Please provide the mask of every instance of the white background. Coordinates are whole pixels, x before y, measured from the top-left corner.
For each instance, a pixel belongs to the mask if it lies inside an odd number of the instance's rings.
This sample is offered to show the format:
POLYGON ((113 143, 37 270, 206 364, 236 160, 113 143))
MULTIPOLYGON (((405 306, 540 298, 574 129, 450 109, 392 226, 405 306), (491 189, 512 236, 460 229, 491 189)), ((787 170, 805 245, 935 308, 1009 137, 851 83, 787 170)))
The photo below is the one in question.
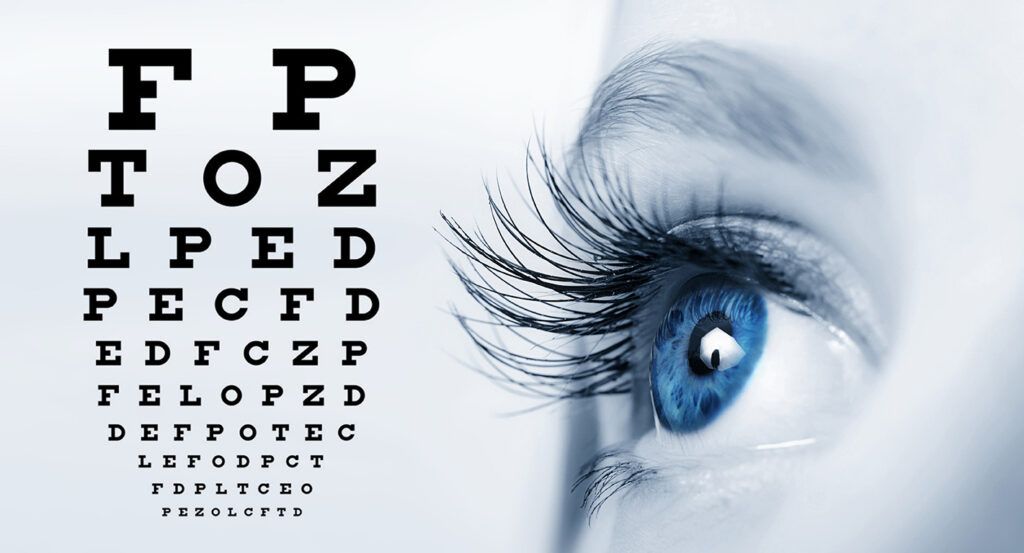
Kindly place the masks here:
MULTIPOLYGON (((560 458, 558 415, 500 416, 534 404, 508 395, 456 362, 471 351, 444 308, 460 295, 433 230, 440 209, 484 221, 482 177, 520 175, 526 141, 540 128, 556 146, 569 139, 598 73, 605 7, 578 0, 558 3, 399 2, 245 3, 6 3, 0 37, 4 50, 2 104, 3 339, 0 551, 174 551, 228 548, 233 551, 536 551, 549 542, 559 498, 568 491, 560 458), (129 385, 139 383, 194 383, 202 391, 226 384, 360 383, 368 392, 363 407, 337 410, 338 419, 358 423, 359 437, 349 444, 323 443, 327 468, 291 478, 316 485, 300 519, 163 519, 158 512, 165 499, 147 495, 152 475, 134 468, 139 442, 106 443, 107 422, 254 422, 275 419, 331 421, 330 417, 289 406, 269 414, 260 407, 210 408, 194 416, 177 407, 137 408, 129 385), (284 69, 271 66, 272 48, 336 47, 353 58, 358 74, 352 91, 340 99, 310 101, 309 108, 321 112, 321 131, 271 131, 271 113, 284 108, 284 69), (108 131, 107 113, 120 110, 121 71, 106 64, 111 47, 192 48, 192 81, 172 81, 169 68, 143 70, 143 78, 158 80, 158 99, 142 101, 144 110, 157 112, 157 131, 108 131), (329 176, 315 171, 318 148, 376 148, 379 161, 363 181, 378 184, 379 206, 371 210, 315 208, 316 195, 329 176), (203 193, 201 175, 207 159, 222 149, 244 149, 260 163, 264 185, 255 200, 241 208, 219 207, 203 193), (108 175, 87 173, 87 150, 106 148, 147 149, 149 172, 126 177, 135 208, 100 208, 98 195, 108 187, 108 175), (371 351, 357 369, 337 367, 337 350, 322 347, 322 369, 291 369, 284 364, 291 339, 366 339, 371 351), (248 268, 255 249, 251 226, 294 226, 297 269, 262 273, 248 268), (374 234, 378 257, 366 269, 334 271, 332 226, 362 226, 374 234), (168 227, 202 225, 213 233, 213 245, 192 270, 168 270, 173 245, 168 227), (87 270, 88 226, 112 226, 112 246, 132 252, 131 270, 87 270), (185 287, 185 323, 147 323, 149 286, 185 287), (382 299, 381 313, 370 323, 344 323, 340 312, 345 286, 371 286, 382 299), (218 320, 210 303, 218 289, 250 286, 250 315, 233 326, 218 320), (280 286, 315 286, 318 294, 300 325, 279 323, 280 286), (119 306, 98 326, 82 322, 85 286, 111 286, 120 294, 119 306), (116 370, 92 366, 95 339, 122 339, 128 364, 116 370), (237 348, 256 338, 269 339, 279 365, 245 369, 237 348), (141 367, 142 340, 163 339, 177 348, 167 368, 141 367), (214 338, 224 342, 211 368, 190 368, 191 340, 214 338), (127 388, 116 407, 98 408, 96 384, 116 381, 127 388)), ((180 473, 178 480, 235 481, 239 473, 180 473)), ((268 452, 316 451, 299 441, 267 445, 268 452)), ((189 446, 162 444, 148 451, 189 453, 189 446)), ((250 480, 271 479, 252 470, 250 480)))

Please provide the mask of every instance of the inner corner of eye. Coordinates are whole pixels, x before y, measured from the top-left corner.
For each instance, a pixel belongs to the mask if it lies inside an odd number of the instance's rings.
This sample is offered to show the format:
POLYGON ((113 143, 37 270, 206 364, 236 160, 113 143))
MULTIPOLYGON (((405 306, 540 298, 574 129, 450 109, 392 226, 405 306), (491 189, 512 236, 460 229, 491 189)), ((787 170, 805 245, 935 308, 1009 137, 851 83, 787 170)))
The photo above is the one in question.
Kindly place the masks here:
POLYGON ((656 413, 663 427, 679 433, 696 431, 709 424, 726 409, 741 391, 756 366, 764 348, 768 322, 768 310, 764 296, 756 287, 717 273, 708 273, 693 277, 685 283, 663 320, 654 342, 651 361, 651 387, 656 413))

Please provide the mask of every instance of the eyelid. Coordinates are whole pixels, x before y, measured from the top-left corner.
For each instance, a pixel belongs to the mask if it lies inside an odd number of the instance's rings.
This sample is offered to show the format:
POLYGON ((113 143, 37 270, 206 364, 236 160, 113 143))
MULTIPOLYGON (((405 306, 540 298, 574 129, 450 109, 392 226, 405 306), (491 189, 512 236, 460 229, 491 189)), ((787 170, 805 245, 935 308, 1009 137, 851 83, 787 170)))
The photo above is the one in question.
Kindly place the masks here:
POLYGON ((695 438, 685 435, 668 435, 653 431, 636 441, 607 448, 599 453, 588 463, 581 468, 572 490, 582 490, 582 507, 587 511, 589 520, 593 520, 608 501, 622 493, 628 493, 643 486, 668 485, 678 489, 688 489, 692 492, 702 489, 717 489, 717 485, 708 485, 712 474, 750 465, 785 461, 819 451, 830 441, 819 438, 809 438, 784 442, 748 445, 698 454, 687 453, 687 443, 695 438), (664 440, 677 442, 671 447, 665 447, 664 440))
POLYGON ((709 269, 728 271, 735 277, 747 279, 789 301, 795 310, 808 312, 826 324, 833 333, 858 345, 870 362, 875 363, 886 347, 873 297, 856 268, 838 251, 798 224, 770 216, 736 214, 704 216, 687 221, 672 228, 668 234, 686 243, 699 244, 711 260, 709 269))
MULTIPOLYGON (((823 322, 830 331, 854 343, 869 362, 880 353, 882 345, 873 299, 855 267, 836 249, 799 224, 773 216, 746 213, 728 214, 700 215, 675 226, 665 233, 666 248, 677 268, 654 284, 666 300, 680 293, 675 282, 686 282, 705 271, 721 272, 753 284, 823 322)), ((774 438, 761 436, 738 443, 719 443, 699 433, 683 434, 662 431, 657 419, 651 416, 653 427, 639 439, 607 449, 582 469, 577 487, 584 489, 584 506, 592 518, 611 497, 634 490, 667 492, 671 495, 702 495, 704 491, 728 488, 730 479, 739 474, 743 487, 757 487, 785 471, 760 470, 761 478, 748 478, 753 467, 775 467, 828 448, 833 437, 809 428, 809 433, 774 438)), ((642 332, 633 338, 644 343, 648 332, 642 332)))

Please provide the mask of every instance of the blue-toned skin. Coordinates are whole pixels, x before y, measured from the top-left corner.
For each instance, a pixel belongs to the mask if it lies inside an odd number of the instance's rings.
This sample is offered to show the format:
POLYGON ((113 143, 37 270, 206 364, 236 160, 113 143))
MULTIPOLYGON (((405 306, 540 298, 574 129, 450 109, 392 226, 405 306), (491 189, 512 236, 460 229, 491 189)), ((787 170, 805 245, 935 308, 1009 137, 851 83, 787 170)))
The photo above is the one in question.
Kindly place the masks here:
MULTIPOLYGON (((654 405, 662 426, 673 432, 683 433, 698 430, 713 421, 740 393, 758 363, 764 347, 767 330, 767 314, 765 301, 761 294, 750 287, 717 275, 704 275, 690 280, 684 287, 678 299, 665 317, 654 343, 651 370, 651 383, 654 405), (746 354, 737 365, 724 371, 710 371, 697 360, 701 366, 693 367, 691 335, 698 322, 715 312, 717 318, 724 313, 726 320, 723 324, 731 326, 731 334, 746 354)), ((695 341, 699 345, 699 335, 695 341)))

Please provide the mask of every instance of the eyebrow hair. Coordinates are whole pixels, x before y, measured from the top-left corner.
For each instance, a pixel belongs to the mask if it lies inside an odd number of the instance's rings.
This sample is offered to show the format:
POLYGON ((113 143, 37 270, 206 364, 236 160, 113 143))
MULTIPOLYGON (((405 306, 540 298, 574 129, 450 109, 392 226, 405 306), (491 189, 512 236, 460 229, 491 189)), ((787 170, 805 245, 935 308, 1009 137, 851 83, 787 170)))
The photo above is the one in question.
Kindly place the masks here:
POLYGON ((580 153, 613 140, 639 138, 650 131, 679 133, 686 137, 713 140, 743 148, 767 158, 773 158, 823 172, 849 176, 861 175, 863 164, 854 153, 853 141, 835 117, 805 86, 773 64, 754 55, 711 42, 691 43, 655 43, 642 48, 625 59, 598 86, 583 121, 576 146, 580 153))

